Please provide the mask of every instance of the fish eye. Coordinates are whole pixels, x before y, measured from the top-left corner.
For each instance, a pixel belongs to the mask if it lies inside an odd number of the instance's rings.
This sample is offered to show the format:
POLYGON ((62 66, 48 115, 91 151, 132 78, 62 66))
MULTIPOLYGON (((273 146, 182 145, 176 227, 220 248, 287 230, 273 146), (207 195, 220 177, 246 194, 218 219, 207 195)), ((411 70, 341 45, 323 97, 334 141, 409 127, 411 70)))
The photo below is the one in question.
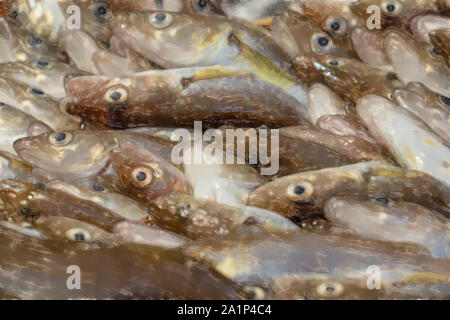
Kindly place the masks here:
POLYGON ((442 95, 440 95, 439 100, 444 104, 447 106, 450 106, 450 98, 442 95))
POLYGON ((151 170, 147 168, 143 167, 141 168, 137 168, 132 171, 132 175, 131 177, 133 181, 134 184, 139 187, 143 187, 147 186, 152 182, 153 176, 151 170))
POLYGON ((343 291, 344 289, 342 284, 336 281, 328 281, 322 283, 317 286, 316 291, 320 296, 325 297, 336 297, 340 295, 343 291))
POLYGON ((312 196, 314 188, 312 184, 308 182, 302 182, 298 183, 295 183, 290 185, 287 189, 287 195, 290 200, 295 201, 307 201, 312 196))
POLYGON ((427 49, 427 51, 430 57, 436 59, 441 59, 442 57, 442 56, 438 50, 433 46, 429 46, 427 49))
POLYGON ((34 88, 33 87, 30 91, 32 94, 40 96, 44 95, 45 93, 41 90, 34 88))
POLYGON ((328 53, 329 49, 331 49, 333 45, 333 42, 331 38, 327 35, 323 33, 317 33, 312 36, 312 41, 311 46, 314 52, 318 51, 324 53, 328 53))
POLYGON ((33 34, 28 37, 27 41, 30 46, 35 47, 41 45, 43 42, 43 40, 39 37, 33 34))
POLYGON ((389 203, 389 199, 387 198, 381 197, 383 198, 377 198, 376 197, 375 202, 378 204, 382 206, 387 206, 389 203))
POLYGON ((194 0, 194 5, 200 10, 204 10, 207 6, 208 8, 208 1, 206 0, 194 0))
POLYGON ((173 16, 171 14, 162 12, 158 12, 152 14, 149 19, 150 23, 157 29, 164 29, 170 26, 173 20, 173 16))
POLYGON ((387 1, 382 3, 382 10, 384 13, 385 14, 389 16, 395 16, 399 15, 402 10, 402 4, 397 1, 387 1))
POLYGON ((56 132, 58 133, 53 133, 50 135, 49 136, 49 140, 52 145, 58 146, 60 147, 65 146, 71 142, 73 137, 72 134, 71 134, 67 132, 56 132))
POLYGON ((128 93, 124 88, 118 87, 113 87, 115 88, 110 88, 106 93, 104 97, 107 103, 116 104, 118 104, 125 103, 128 98, 128 93))
POLYGON ((338 17, 339 18, 334 17, 330 17, 326 20, 325 24, 326 24, 325 30, 326 30, 335 34, 339 36, 345 35, 347 32, 348 26, 346 20, 342 18, 338 17))
POLYGON ((71 240, 72 241, 82 242, 83 241, 89 241, 91 240, 91 236, 89 232, 83 229, 77 228, 74 228, 67 230, 65 234, 67 239, 71 240))
POLYGON ((93 12, 94 16, 100 20, 102 22, 106 22, 112 15, 109 6, 107 2, 102 1, 102 2, 95 3, 93 6, 93 12))
POLYGON ((242 291, 247 299, 254 300, 263 300, 266 296, 265 290, 262 288, 258 286, 245 286, 242 291))
POLYGON ((99 185, 95 185, 95 183, 92 187, 92 190, 96 192, 104 192, 105 190, 105 188, 99 185))
POLYGON ((327 63, 329 66, 336 67, 340 65, 339 62, 340 61, 334 60, 328 60, 327 63))

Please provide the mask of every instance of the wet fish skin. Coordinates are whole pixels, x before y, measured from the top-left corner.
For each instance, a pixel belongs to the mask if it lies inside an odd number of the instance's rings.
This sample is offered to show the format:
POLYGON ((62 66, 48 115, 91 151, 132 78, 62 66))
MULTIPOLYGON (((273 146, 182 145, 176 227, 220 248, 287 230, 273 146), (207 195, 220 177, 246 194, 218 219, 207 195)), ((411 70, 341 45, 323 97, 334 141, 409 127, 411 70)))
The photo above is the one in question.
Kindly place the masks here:
POLYGON ((16 157, 6 152, 0 151, 0 180, 9 179, 25 180, 29 179, 32 175, 32 168, 20 160, 16 157))
POLYGON ((430 40, 432 43, 434 47, 444 58, 448 67, 450 68, 450 49, 449 45, 450 41, 450 33, 447 28, 446 30, 437 30, 430 33, 430 40))
POLYGON ((235 124, 241 126, 257 126, 264 124, 274 127, 307 122, 303 117, 305 107, 298 100, 285 91, 246 72, 222 67, 207 67, 205 68, 188 68, 168 70, 153 70, 118 79, 97 76, 79 77, 70 80, 67 87, 69 97, 66 106, 67 112, 81 117, 98 128, 130 128, 142 126, 185 126, 192 127, 195 120, 202 119, 205 125, 209 126, 227 124, 235 124), (114 95, 120 96, 118 101, 113 100, 114 95), (209 92, 206 97, 203 92, 209 92))
POLYGON ((388 56, 386 54, 384 47, 384 43, 385 33, 380 30, 369 30, 365 28, 355 28, 351 34, 351 38, 354 49, 357 53, 360 59, 365 63, 372 67, 376 67, 386 68, 392 70, 388 56))
POLYGON ((159 198, 149 205, 149 212, 156 220, 156 224, 166 229, 185 236, 192 239, 212 238, 225 235, 237 230, 240 226, 249 225, 256 226, 271 232, 286 232, 294 230, 299 230, 297 226, 287 219, 273 212, 259 208, 249 207, 234 207, 203 199, 197 199, 192 196, 182 195, 172 195, 165 198, 159 198))
POLYGON ((72 77, 85 74, 85 73, 65 63, 56 61, 50 61, 41 59, 43 60, 33 60, 25 62, 26 63, 19 62, 0 64, 0 77, 22 83, 39 90, 58 100, 66 97, 65 82, 72 77))
POLYGON ((431 45, 431 42, 429 34, 436 30, 443 29, 450 29, 450 18, 448 17, 436 15, 420 15, 411 20, 411 30, 415 38, 419 41, 425 42, 431 45))
POLYGON ((448 258, 450 254, 450 243, 447 236, 450 226, 450 222, 439 213, 417 204, 384 198, 374 199, 352 196, 334 197, 326 202, 324 209, 324 214, 328 221, 337 227, 363 238, 404 243, 410 243, 418 245, 428 249, 435 257, 448 258))
POLYGON ((19 29, 16 25, 14 20, 8 17, 0 17, 0 63, 17 62, 25 62, 31 60, 43 59, 52 61, 62 57, 58 51, 57 48, 47 43, 32 33, 19 29))
POLYGON ((146 150, 131 142, 125 142, 110 152, 109 157, 121 183, 122 190, 129 196, 138 201, 144 204, 149 204, 157 198, 172 194, 192 194, 192 188, 189 182, 182 172, 174 165, 157 154, 149 150, 146 150))
POLYGON ((312 124, 316 124, 319 118, 325 115, 335 115, 339 114, 342 115, 346 114, 348 108, 348 104, 336 93, 325 85, 321 83, 316 83, 311 86, 308 94, 309 98, 308 111, 309 115, 309 119, 312 124))
POLYGON ((392 243, 361 239, 342 234, 338 235, 308 232, 295 232, 279 236, 256 235, 241 239, 237 242, 232 238, 214 242, 206 240, 187 246, 184 251, 188 255, 214 267, 218 272, 241 285, 243 296, 255 299, 361 299, 425 298, 444 299, 448 296, 449 276, 449 263, 447 259, 435 259, 430 256, 416 252, 407 247, 392 243), (379 267, 383 278, 380 290, 369 290, 367 286, 367 268, 374 265, 379 267))
POLYGON ((450 170, 448 162, 450 158, 450 149, 444 145, 441 139, 420 120, 408 111, 399 107, 386 99, 375 95, 367 95, 360 100, 357 107, 358 114, 363 121, 377 140, 387 148, 398 164, 405 168, 421 171, 430 175, 450 187, 450 170))
POLYGON ((419 83, 411 83, 404 89, 397 89, 394 94, 394 99, 397 104, 403 108, 411 112, 417 116, 431 128, 442 140, 448 148, 450 145, 450 116, 448 107, 450 103, 449 99, 446 97, 440 96, 434 93, 419 83))
POLYGON ((107 231, 110 231, 114 224, 122 220, 124 220, 112 212, 97 205, 92 202, 79 199, 61 191, 45 187, 45 185, 39 183, 35 184, 22 181, 9 179, 0 182, 0 198, 4 203, 8 205, 6 215, 9 221, 26 222, 33 223, 42 216, 46 217, 51 216, 62 216, 90 223, 107 231))
POLYGON ((437 180, 426 174, 417 171, 407 170, 373 161, 345 166, 299 173, 279 178, 256 189, 250 196, 247 205, 259 207, 279 213, 287 217, 297 216, 304 217, 316 213, 320 213, 323 208, 325 201, 333 197, 343 195, 363 195, 399 199, 420 204, 437 211, 448 217, 450 216, 449 206, 450 200, 448 187, 437 180))
POLYGON ((0 254, 5 257, 0 261, 0 284, 2 292, 20 299, 178 299, 241 299, 232 283, 221 276, 210 271, 201 265, 191 262, 176 250, 164 250, 143 245, 131 244, 87 250, 76 243, 30 239, 0 226, 0 254), (78 265, 82 271, 81 290, 67 290, 67 268, 72 265, 78 265), (10 254, 12 245, 15 249, 15 255, 10 254))
POLYGON ((445 62, 442 56, 438 55, 434 52, 433 48, 426 44, 417 41, 409 34, 397 28, 388 28, 384 45, 388 56, 395 71, 400 80, 405 84, 412 82, 420 82, 433 91, 445 96, 450 96, 450 75, 445 62), (410 68, 411 65, 415 65, 415 68, 410 68))
POLYGON ((222 12, 216 6, 212 6, 209 0, 111 0, 109 3, 114 14, 126 12, 147 11, 155 11, 180 12, 192 13, 215 14, 219 14, 222 12))
POLYGON ((44 170, 53 175, 54 178, 67 181, 71 181, 103 174, 109 168, 109 152, 125 141, 132 141, 141 146, 152 150, 166 159, 170 159, 173 143, 146 135, 121 131, 97 130, 77 130, 51 133, 47 133, 36 137, 31 137, 20 139, 14 142, 14 149, 22 160, 35 168, 39 168, 44 170))
POLYGON ((80 128, 81 123, 81 119, 78 118, 69 114, 60 108, 60 102, 44 92, 40 90, 10 79, 6 79, 0 78, 0 91, 2 102, 3 102, 14 107, 44 123, 52 129, 57 131, 64 130, 75 130, 80 128))
POLYGON ((111 32, 109 28, 109 23, 112 17, 112 14, 107 0, 83 0, 79 1, 61 0, 56 1, 50 0, 44 0, 37 2, 29 0, 8 1, 8 9, 16 17, 15 19, 20 27, 35 33, 44 39, 52 43, 57 43, 61 31, 68 28, 68 19, 73 16, 73 12, 68 13, 69 7, 75 4, 80 10, 80 15, 81 29, 86 31, 94 37, 100 44, 108 44, 111 36, 111 32))

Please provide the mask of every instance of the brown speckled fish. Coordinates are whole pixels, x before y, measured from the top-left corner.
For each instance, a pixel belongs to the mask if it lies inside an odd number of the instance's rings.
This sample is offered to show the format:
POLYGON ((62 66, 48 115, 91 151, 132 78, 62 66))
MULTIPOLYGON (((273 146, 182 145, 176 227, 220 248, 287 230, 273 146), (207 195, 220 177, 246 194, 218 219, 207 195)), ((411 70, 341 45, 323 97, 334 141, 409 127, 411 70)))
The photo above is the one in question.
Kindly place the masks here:
POLYGON ((442 30, 437 30, 430 33, 430 40, 437 51, 440 54, 444 57, 448 68, 450 68, 450 30, 448 29, 444 29, 442 30))

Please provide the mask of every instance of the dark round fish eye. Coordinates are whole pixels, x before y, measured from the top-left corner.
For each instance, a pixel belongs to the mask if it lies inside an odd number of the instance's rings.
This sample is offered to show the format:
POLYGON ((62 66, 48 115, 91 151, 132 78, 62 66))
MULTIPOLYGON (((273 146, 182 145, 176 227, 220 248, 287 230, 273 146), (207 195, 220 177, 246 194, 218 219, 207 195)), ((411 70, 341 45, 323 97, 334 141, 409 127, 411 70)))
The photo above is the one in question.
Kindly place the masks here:
POLYGON ((327 46, 329 42, 329 40, 325 37, 320 37, 318 40, 319 45, 323 47, 327 46))
POLYGON ((145 172, 141 171, 137 173, 136 176, 137 181, 142 182, 146 180, 147 176, 147 174, 145 172))
POLYGON ((334 292, 335 288, 331 286, 329 286, 325 289, 329 292, 334 292))
POLYGON ((206 7, 207 5, 207 1, 205 0, 199 0, 198 3, 199 7, 202 8, 206 7))
POLYGON ((432 50, 433 54, 440 56, 441 55, 439 51, 435 48, 433 46, 432 50))
POLYGON ((328 63, 333 66, 338 66, 339 65, 338 61, 333 60, 328 63))
POLYGON ((105 15, 107 13, 107 9, 103 6, 99 6, 97 9, 97 13, 100 15, 105 15))
POLYGON ((294 190, 293 190, 296 195, 301 195, 305 192, 305 188, 302 186, 298 185, 296 186, 295 186, 294 190))
POLYGON ((59 133, 55 135, 54 138, 55 141, 60 142, 64 141, 66 138, 66 134, 64 133, 59 133))
POLYGON ((74 240, 77 241, 85 241, 85 237, 83 233, 79 232, 74 235, 74 240))
POLYGON ((445 105, 450 106, 450 98, 442 95, 440 97, 441 103, 442 101, 445 105))
POLYGON ((34 35, 31 35, 28 39, 28 43, 33 46, 34 45, 38 44, 42 44, 42 39, 34 35))
POLYGON ((46 61, 38 61, 37 63, 38 67, 43 68, 48 66, 50 64, 46 61))
POLYGON ((386 9, 388 10, 386 11, 393 12, 394 12, 396 8, 397 7, 393 4, 388 4, 390 5, 387 5, 386 9))
POLYGON ((335 21, 337 22, 333 22, 331 25, 331 29, 335 31, 338 31, 340 28, 341 27, 339 22, 335 21))
POLYGON ((378 198, 374 201, 376 201, 376 203, 384 206, 389 204, 389 199, 385 198, 378 198))
POLYGON ((16 10, 15 9, 12 13, 12 17, 15 19, 16 19, 18 15, 18 11, 16 10))
POLYGON ((97 192, 103 192, 105 189, 101 186, 97 185, 93 185, 92 189, 97 192))
POLYGON ((44 92, 38 89, 33 88, 31 91, 33 94, 38 95, 44 95, 44 92))
POLYGON ((121 99, 122 95, 120 92, 116 91, 114 93, 113 91, 110 95, 110 98, 115 101, 119 101, 121 99))
POLYGON ((159 13, 155 15, 155 20, 160 23, 165 21, 166 19, 166 14, 163 13, 159 13))

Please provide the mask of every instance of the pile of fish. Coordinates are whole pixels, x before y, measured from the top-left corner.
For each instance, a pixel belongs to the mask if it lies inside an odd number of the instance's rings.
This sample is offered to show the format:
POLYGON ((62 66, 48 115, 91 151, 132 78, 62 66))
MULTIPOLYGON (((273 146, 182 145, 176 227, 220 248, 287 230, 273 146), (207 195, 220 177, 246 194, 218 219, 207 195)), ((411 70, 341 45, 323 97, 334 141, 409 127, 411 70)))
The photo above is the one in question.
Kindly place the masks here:
POLYGON ((439 0, 67 0, 5 0, 7 14, 0 17, 0 299, 450 299, 450 1, 439 0), (173 150, 180 143, 172 138, 180 127, 192 134, 195 121, 202 121, 204 132, 255 129, 261 142, 262 132, 277 132, 277 140, 265 140, 279 151, 279 171, 264 176, 265 160, 250 161, 249 147, 243 157, 225 141, 222 155, 237 161, 232 164, 206 164, 174 161, 173 150), (78 283, 70 271, 80 270, 78 283))

